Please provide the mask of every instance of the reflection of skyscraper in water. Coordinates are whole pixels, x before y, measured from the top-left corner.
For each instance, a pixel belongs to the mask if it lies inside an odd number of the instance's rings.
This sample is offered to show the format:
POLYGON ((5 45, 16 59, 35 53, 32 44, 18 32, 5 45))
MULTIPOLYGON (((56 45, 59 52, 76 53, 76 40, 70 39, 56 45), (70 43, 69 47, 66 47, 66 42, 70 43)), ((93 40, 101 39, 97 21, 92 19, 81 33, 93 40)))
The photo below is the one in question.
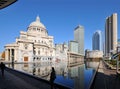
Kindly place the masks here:
POLYGON ((79 26, 76 27, 74 31, 74 39, 77 43, 78 41, 78 53, 84 55, 84 27, 79 25, 79 26))
POLYGON ((85 86, 84 81, 85 80, 84 73, 84 65, 80 65, 82 66, 78 67, 78 77, 75 81, 77 82, 75 86, 75 89, 84 89, 84 84, 85 86), (77 85, 77 83, 78 83, 78 84, 77 85))
POLYGON ((74 89, 84 89, 85 88, 84 84, 85 86, 84 82, 85 83, 84 79, 85 81, 84 70, 85 65, 83 63, 83 65, 72 67, 70 69, 71 73, 70 71, 70 77, 73 78, 75 83, 74 82, 75 86, 74 84, 74 89))

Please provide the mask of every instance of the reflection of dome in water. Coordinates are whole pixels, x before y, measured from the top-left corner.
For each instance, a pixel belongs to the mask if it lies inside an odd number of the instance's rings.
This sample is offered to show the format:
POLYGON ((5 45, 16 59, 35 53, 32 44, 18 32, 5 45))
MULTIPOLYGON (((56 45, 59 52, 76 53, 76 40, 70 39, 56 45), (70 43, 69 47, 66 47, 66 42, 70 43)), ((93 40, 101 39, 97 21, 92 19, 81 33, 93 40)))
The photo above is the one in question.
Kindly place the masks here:
POLYGON ((30 27, 37 27, 46 28, 40 21, 40 19, 38 15, 36 18, 36 21, 32 22, 29 26, 30 27))

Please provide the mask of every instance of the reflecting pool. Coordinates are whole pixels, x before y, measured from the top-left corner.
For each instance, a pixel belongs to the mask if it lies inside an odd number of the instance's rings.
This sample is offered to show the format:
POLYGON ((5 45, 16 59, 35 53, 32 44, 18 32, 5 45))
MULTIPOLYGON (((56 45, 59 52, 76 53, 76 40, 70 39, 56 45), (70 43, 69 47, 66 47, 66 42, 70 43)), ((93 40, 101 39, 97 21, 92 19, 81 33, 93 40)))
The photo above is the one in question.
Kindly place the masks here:
POLYGON ((16 64, 12 64, 14 65, 8 64, 7 66, 15 69, 18 70, 28 73, 41 78, 45 79, 49 81, 50 77, 51 67, 54 67, 56 72, 57 76, 55 80, 55 83, 65 86, 66 86, 72 89, 88 89, 91 81, 95 72, 95 69, 86 67, 85 64, 78 65, 69 67, 66 62, 56 63, 52 64, 54 63, 48 62, 43 62, 41 63, 28 63, 16 64))

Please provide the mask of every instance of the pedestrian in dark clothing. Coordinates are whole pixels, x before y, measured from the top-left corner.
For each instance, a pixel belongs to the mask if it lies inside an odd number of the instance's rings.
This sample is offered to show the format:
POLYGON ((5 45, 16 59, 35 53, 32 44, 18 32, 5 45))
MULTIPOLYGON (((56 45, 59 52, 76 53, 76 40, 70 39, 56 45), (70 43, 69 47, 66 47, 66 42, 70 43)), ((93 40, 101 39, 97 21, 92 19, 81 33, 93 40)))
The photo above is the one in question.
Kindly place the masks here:
POLYGON ((2 77, 4 77, 4 73, 5 65, 2 61, 0 65, 0 66, 2 74, 2 77))
POLYGON ((51 89, 55 88, 54 87, 54 81, 56 78, 56 73, 54 67, 52 67, 51 76, 50 74, 50 79, 51 89))

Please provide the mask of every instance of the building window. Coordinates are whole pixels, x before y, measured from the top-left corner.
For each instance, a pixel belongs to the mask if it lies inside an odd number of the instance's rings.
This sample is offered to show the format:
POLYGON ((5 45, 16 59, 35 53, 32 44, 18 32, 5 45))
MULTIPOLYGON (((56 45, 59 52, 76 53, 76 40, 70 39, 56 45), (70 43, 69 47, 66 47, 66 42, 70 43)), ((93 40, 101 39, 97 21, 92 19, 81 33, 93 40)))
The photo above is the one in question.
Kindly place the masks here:
POLYGON ((36 55, 36 51, 34 51, 34 55, 36 55))
POLYGON ((37 29, 40 33, 40 29, 38 28, 37 29))
POLYGON ((24 44, 24 48, 27 49, 28 49, 28 44, 24 44))
POLYGON ((33 28, 33 31, 36 31, 36 28, 33 28))
POLYGON ((40 54, 40 49, 38 52, 39 56, 40 54))

